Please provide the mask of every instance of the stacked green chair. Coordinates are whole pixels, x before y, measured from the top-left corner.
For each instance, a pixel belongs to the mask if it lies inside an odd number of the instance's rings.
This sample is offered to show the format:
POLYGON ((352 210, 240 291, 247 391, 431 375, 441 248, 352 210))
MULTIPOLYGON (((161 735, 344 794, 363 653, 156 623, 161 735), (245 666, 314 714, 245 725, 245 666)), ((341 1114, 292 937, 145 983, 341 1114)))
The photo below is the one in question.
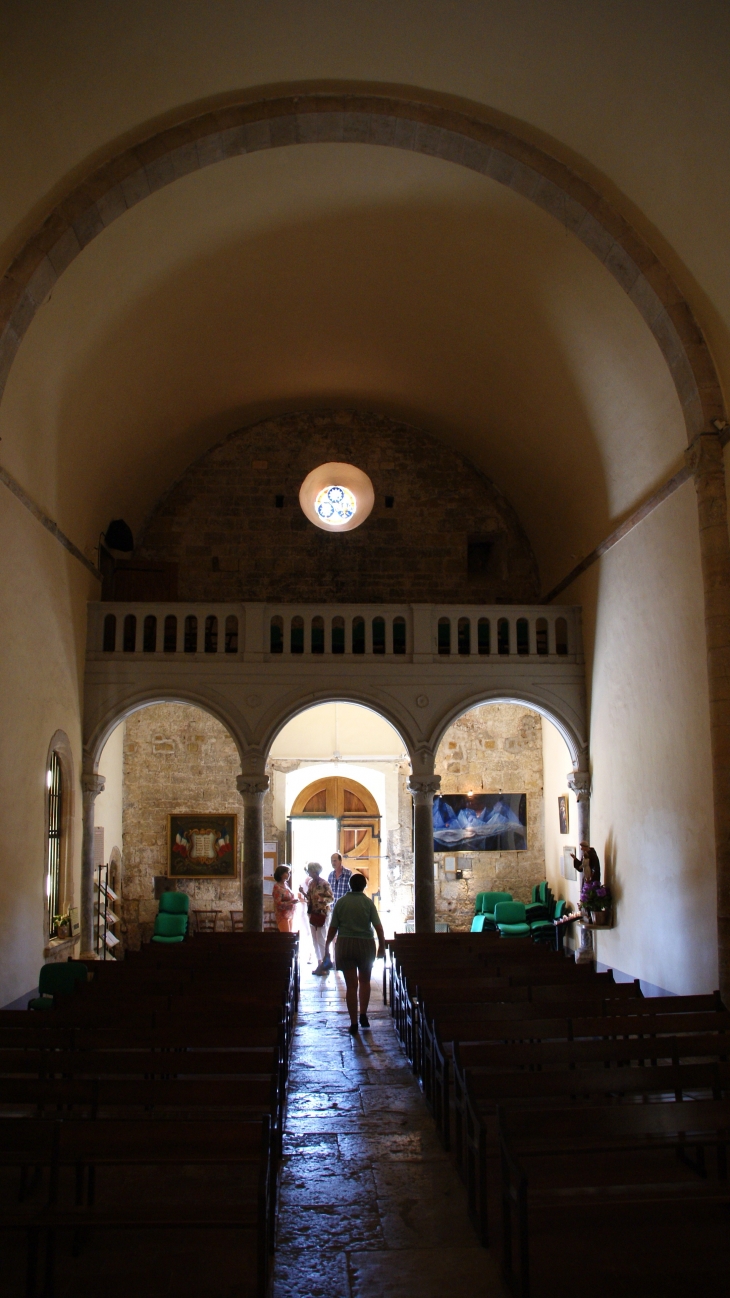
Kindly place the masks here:
POLYGON ((532 888, 532 902, 526 906, 527 921, 531 923, 544 920, 550 921, 552 917, 551 911, 554 900, 547 881, 543 881, 532 888))
POLYGON ((482 931, 496 931, 495 909, 498 904, 503 903, 507 903, 512 901, 512 894, 508 892, 484 892, 483 897, 482 910, 484 922, 482 931))
POLYGON ((83 962, 71 961, 65 963, 53 963, 42 966, 39 975, 39 996, 31 999, 28 1005, 29 1010, 44 1011, 54 1009, 54 998, 56 994, 72 994, 78 983, 87 979, 87 967, 83 962))
MULTIPOLYGON (((530 927, 531 935, 534 941, 542 941, 552 943, 555 939, 555 927, 553 921, 562 917, 565 911, 566 903, 563 899, 554 903, 552 914, 550 918, 534 920, 530 922, 530 927)), ((530 908, 527 906, 528 914, 530 908)))
POLYGON ((498 902, 495 907, 494 916, 496 927, 502 938, 529 937, 530 933, 530 926, 526 919, 526 908, 523 903, 510 900, 498 902))
POLYGON ((174 944, 182 942, 186 936, 188 925, 189 897, 186 893, 172 892, 166 892, 161 895, 158 914, 156 918, 152 941, 161 944, 174 944))

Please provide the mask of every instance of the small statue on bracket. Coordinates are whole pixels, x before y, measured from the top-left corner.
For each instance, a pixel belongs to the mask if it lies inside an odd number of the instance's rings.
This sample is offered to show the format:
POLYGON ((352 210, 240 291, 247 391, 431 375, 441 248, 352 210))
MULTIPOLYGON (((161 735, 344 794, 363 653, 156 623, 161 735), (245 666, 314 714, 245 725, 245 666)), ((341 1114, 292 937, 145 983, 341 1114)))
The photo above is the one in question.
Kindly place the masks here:
POLYGON ((571 853, 574 861, 576 870, 582 872, 583 878, 583 885, 600 884, 601 878, 601 867, 597 853, 588 842, 582 841, 580 844, 581 858, 576 857, 575 853, 571 853))

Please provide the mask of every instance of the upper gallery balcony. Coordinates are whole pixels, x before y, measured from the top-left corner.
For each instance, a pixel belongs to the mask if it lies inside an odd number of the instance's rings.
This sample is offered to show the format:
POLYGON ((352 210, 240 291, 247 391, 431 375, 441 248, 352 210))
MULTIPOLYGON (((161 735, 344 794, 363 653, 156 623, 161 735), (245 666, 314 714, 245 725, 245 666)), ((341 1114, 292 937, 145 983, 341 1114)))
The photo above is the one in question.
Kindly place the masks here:
POLYGON ((229 603, 96 603, 89 604, 87 657, 90 661, 163 659, 193 661, 200 665, 235 661, 267 663, 320 660, 359 661, 378 658, 404 663, 443 663, 506 666, 505 659, 529 661, 532 670, 538 665, 579 664, 583 662, 580 608, 576 606, 464 605, 403 604, 399 605, 229 603))

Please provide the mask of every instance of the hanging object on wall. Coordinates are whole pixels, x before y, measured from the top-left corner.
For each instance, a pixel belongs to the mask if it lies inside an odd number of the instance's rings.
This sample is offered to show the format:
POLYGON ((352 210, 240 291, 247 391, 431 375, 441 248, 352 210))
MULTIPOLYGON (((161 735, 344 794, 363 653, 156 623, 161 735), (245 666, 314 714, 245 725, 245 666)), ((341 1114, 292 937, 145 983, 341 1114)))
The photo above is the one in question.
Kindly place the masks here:
POLYGON ((569 802, 568 795, 559 795, 558 800, 559 831, 561 835, 567 835, 569 832, 569 802))
POLYGON ((236 878, 236 864, 237 816, 233 814, 194 813, 182 815, 168 815, 168 875, 175 878, 236 878))
POLYGON ((527 850, 527 837, 526 794, 472 794, 437 795, 434 799, 433 812, 434 850, 442 852, 469 852, 527 850))

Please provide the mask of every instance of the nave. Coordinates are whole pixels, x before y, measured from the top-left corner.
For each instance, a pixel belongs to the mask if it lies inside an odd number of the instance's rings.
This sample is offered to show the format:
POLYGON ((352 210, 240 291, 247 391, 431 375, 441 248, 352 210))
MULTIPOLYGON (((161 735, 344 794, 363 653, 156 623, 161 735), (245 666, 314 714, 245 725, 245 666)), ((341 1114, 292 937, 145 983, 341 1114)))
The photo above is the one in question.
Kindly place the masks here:
POLYGON ((484 1298, 507 1298, 492 1256, 481 1247, 468 1216, 465 1190, 439 1140, 420 1088, 395 1032, 389 1008, 383 1005, 378 963, 375 967, 369 1015, 373 1030, 349 1037, 342 976, 331 972, 326 979, 314 978, 303 962, 300 1005, 293 1043, 279 1200, 279 1215, 274 1273, 274 1298, 442 1298, 445 1294, 472 1293, 484 1298))

